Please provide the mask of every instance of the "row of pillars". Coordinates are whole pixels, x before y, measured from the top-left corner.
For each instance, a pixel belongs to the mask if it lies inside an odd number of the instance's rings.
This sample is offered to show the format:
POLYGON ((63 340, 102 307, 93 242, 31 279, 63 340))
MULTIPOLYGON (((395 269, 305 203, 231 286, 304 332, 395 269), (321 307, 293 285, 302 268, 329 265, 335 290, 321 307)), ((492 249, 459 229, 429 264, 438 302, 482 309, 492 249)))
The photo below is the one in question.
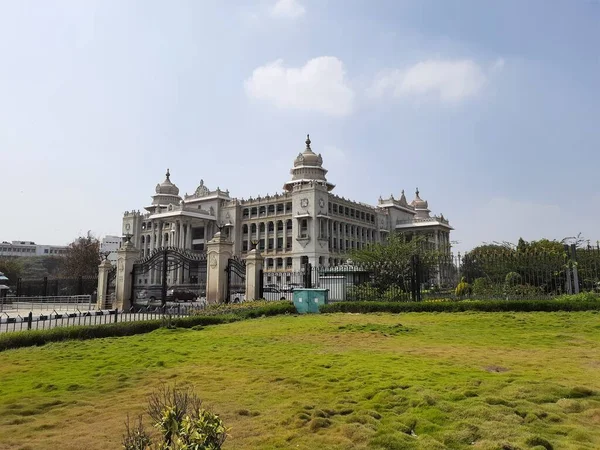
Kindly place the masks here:
MULTIPOLYGON (((207 303, 212 304, 222 303, 227 300, 228 290, 228 275, 227 270, 229 261, 233 256, 233 243, 218 231, 207 245, 207 284, 206 289, 207 303)), ((134 262, 139 259, 140 251, 130 242, 126 242, 117 252, 117 258, 115 300, 113 307, 122 310, 127 310, 133 305, 132 292, 132 274, 134 262)), ((257 248, 248 253, 246 258, 245 301, 260 299, 260 284, 264 259, 257 248)), ((97 297, 96 309, 105 309, 108 289, 108 276, 113 267, 109 261, 105 260, 99 266, 97 297)))

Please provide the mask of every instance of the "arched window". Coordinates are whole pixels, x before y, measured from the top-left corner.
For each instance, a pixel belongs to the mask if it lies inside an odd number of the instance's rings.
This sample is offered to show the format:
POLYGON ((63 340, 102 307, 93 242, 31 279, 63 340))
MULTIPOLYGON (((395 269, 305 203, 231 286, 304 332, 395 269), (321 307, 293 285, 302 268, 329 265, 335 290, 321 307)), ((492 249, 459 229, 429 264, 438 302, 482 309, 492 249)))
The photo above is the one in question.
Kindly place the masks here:
POLYGON ((141 238, 141 244, 144 244, 145 242, 145 236, 142 235, 141 238))
POLYGON ((269 232, 273 232, 274 230, 274 222, 269 222, 268 225, 268 230, 269 232))
POLYGON ((259 230, 261 233, 265 231, 265 223, 263 222, 262 221, 259 225, 259 230))
POLYGON ((252 223, 250 227, 250 230, 252 234, 255 234, 257 229, 257 227, 255 223, 252 223))
POLYGON ((245 223, 242 227, 242 232, 243 234, 247 234, 248 232, 248 225, 246 224, 245 223))

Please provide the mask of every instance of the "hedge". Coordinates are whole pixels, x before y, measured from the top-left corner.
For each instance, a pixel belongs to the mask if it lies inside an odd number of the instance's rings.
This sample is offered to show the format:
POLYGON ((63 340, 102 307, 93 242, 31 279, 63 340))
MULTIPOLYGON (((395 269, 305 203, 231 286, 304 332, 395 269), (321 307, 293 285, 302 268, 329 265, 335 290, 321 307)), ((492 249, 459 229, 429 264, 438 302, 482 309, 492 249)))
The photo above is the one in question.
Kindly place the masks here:
POLYGON ((190 328, 196 326, 216 325, 265 316, 271 316, 296 312, 295 307, 290 303, 277 302, 271 305, 218 315, 197 315, 185 317, 173 317, 169 320, 157 320, 122 322, 111 324, 65 327, 58 327, 50 329, 0 333, 0 351, 23 347, 42 345, 51 342, 70 340, 82 340, 98 338, 129 336, 151 332, 166 325, 182 328, 190 328))
POLYGON ((574 301, 570 299, 553 300, 507 300, 473 301, 429 302, 338 302, 325 305, 320 308, 320 313, 334 313, 338 312, 353 313, 373 313, 380 312, 395 313, 418 312, 464 312, 468 311, 491 312, 530 312, 579 311, 600 310, 600 301, 592 300, 574 301))

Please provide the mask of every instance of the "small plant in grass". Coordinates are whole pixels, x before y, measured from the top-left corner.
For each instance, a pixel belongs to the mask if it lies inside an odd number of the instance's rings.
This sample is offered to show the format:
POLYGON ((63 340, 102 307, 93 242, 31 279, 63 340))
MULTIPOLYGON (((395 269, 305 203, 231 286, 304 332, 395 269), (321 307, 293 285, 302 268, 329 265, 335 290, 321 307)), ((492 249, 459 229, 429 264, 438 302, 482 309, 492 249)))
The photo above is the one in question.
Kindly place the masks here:
POLYGON ((126 424, 126 430, 122 442, 124 450, 220 450, 227 437, 227 431, 221 419, 215 414, 203 408, 201 399, 190 389, 164 386, 149 396, 147 412, 159 434, 155 441, 144 428, 141 415, 136 425, 131 428, 128 417, 126 424))

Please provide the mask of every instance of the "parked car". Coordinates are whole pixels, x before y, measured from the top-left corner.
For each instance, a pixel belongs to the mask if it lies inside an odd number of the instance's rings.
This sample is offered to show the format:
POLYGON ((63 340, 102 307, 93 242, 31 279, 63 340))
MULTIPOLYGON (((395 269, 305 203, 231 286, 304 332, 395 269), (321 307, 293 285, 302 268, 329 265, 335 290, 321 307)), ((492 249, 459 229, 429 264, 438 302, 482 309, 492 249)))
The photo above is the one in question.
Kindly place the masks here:
POLYGON ((167 290, 167 295, 166 297, 167 301, 194 301, 199 297, 196 293, 188 289, 175 288, 171 288, 167 290))
POLYGON ((272 300, 270 301, 279 300, 292 300, 292 293, 281 290, 281 289, 269 287, 269 288, 265 287, 263 290, 263 298, 266 300, 272 300))

